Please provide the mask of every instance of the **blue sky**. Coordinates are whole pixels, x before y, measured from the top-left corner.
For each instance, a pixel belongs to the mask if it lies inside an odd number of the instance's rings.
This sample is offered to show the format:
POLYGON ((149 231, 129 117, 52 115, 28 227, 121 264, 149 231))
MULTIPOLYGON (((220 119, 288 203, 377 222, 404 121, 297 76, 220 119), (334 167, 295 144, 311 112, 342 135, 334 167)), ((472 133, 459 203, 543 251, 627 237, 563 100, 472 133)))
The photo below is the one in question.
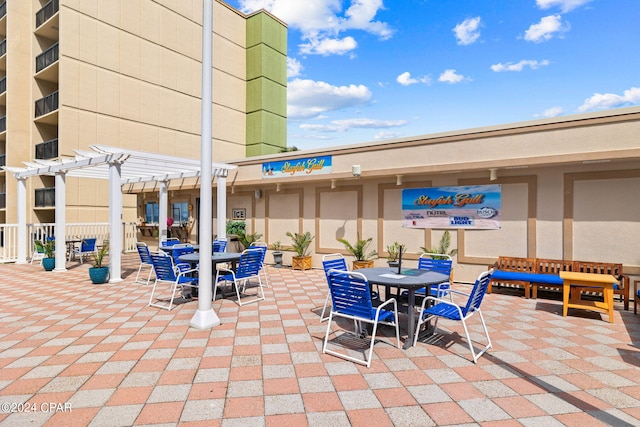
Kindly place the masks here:
POLYGON ((338 0, 228 0, 229 4, 246 13, 264 8, 288 24, 288 145, 306 149, 375 141, 632 106, 640 104, 640 0, 634 0, 338 0))

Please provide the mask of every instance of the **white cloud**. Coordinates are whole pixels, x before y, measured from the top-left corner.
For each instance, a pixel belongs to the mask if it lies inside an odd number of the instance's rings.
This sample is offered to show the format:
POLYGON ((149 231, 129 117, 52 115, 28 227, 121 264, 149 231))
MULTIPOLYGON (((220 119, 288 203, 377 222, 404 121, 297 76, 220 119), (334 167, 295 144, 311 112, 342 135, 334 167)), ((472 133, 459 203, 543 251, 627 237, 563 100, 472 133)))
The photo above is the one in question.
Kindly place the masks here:
POLYGON ((324 132, 342 132, 357 128, 384 129, 405 126, 408 122, 405 120, 398 120, 394 121, 390 120, 377 120, 365 118, 356 118, 352 119, 336 120, 330 122, 330 124, 304 124, 300 125, 301 129, 309 131, 324 132))
POLYGON ((334 86, 324 82, 304 79, 294 79, 288 83, 287 91, 288 111, 288 118, 293 119, 314 117, 326 112, 368 103, 372 96, 370 91, 365 85, 334 86))
POLYGON ((640 87, 632 87, 632 88, 625 90, 622 95, 610 93, 600 94, 602 93, 596 93, 585 101, 578 109, 578 111, 583 112, 594 110, 608 109, 620 107, 627 105, 635 105, 640 104, 640 87))
POLYGON ((569 31, 570 27, 567 23, 563 24, 562 20, 560 15, 551 15, 542 18, 538 24, 532 24, 525 33, 525 40, 537 43, 550 40, 557 33, 569 31))
POLYGON ((559 106, 555 106, 547 109, 542 112, 541 116, 549 118, 550 117, 555 117, 560 115, 564 113, 564 109, 563 108, 559 106))
POLYGON ((480 36, 479 27, 480 27, 481 19, 480 17, 476 17, 467 19, 462 22, 454 27, 453 31, 457 39, 457 44, 462 45, 468 45, 473 43, 478 40, 480 36))
POLYGON ((529 67, 534 70, 539 68, 543 66, 548 66, 550 62, 547 60, 538 61, 536 60, 522 60, 517 63, 508 63, 504 64, 500 63, 491 65, 491 69, 495 72, 514 71, 518 72, 522 71, 525 67, 529 67))
POLYGON ((403 134, 399 132, 394 132, 383 130, 374 135, 374 140, 382 140, 398 138, 403 136, 403 134))
POLYGON ((556 6, 560 7, 561 11, 564 13, 568 12, 576 8, 588 3, 593 0, 536 0, 537 6, 541 9, 548 9, 556 6))
POLYGON ((287 78, 292 78, 296 77, 300 75, 303 68, 304 68, 300 62, 296 59, 287 57, 287 78))
POLYGON ((429 76, 425 76, 418 78, 412 78, 410 73, 408 72, 404 72, 397 77, 396 80, 400 85, 407 86, 419 83, 423 83, 428 84, 431 80, 429 76))
POLYGON ((351 0, 351 6, 343 10, 343 0, 315 0, 311 1, 289 0, 239 0, 240 10, 246 13, 250 13, 262 8, 268 11, 286 23, 288 27, 300 30, 302 34, 302 39, 309 42, 300 45, 301 53, 326 55, 335 54, 343 54, 357 47, 357 43, 353 37, 338 37, 342 32, 355 30, 364 31, 377 36, 383 40, 393 37, 394 31, 387 23, 374 20, 376 15, 383 7, 383 0, 351 0))
POLYGON ((318 54, 323 56, 336 55, 342 55, 351 51, 357 47, 357 43, 353 37, 348 36, 342 39, 333 39, 329 38, 319 39, 311 39, 309 43, 299 45, 301 54, 318 54))
POLYGON ((457 74, 455 69, 447 69, 439 76, 438 81, 441 82, 454 84, 462 81, 466 78, 463 75, 457 74))

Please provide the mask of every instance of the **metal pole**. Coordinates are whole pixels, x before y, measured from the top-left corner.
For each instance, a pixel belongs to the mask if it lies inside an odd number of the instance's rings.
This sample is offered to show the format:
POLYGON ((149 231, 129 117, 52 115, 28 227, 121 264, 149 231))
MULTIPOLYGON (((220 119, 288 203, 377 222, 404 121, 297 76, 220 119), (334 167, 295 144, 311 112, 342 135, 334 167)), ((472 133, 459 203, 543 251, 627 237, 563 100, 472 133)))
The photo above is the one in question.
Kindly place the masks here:
POLYGON ((201 157, 200 214, 200 248, 199 253, 200 257, 198 309, 191 320, 191 326, 200 329, 210 328, 220 324, 220 320, 212 308, 212 294, 213 272, 211 259, 212 253, 212 121, 212 47, 213 25, 213 11, 212 0, 203 0, 202 61, 202 96, 201 119, 201 157))

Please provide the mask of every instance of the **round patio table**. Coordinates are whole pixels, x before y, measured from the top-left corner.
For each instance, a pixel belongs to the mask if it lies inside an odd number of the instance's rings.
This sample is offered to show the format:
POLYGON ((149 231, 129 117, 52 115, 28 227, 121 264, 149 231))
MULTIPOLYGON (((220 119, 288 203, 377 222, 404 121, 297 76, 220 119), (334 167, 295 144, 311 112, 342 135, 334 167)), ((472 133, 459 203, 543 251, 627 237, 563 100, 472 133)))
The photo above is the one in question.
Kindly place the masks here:
MULTIPOLYGON (((219 263, 232 263, 232 269, 235 270, 237 262, 240 259, 241 253, 227 252, 219 252, 217 253, 213 253, 211 257, 212 263, 212 270, 215 274, 216 270, 216 265, 219 263)), ((185 254, 178 257, 178 261, 191 264, 191 267, 194 268, 200 261, 200 253, 188 253, 190 254, 185 254)), ((212 283, 212 286, 215 286, 215 283, 212 283)), ((197 295, 197 292, 194 293, 197 295)))
POLYGON ((402 269, 400 275, 397 268, 383 267, 376 267, 354 270, 354 272, 363 274, 371 284, 375 284, 385 286, 385 296, 389 294, 388 290, 391 287, 408 290, 408 322, 407 327, 408 337, 405 341, 403 349, 406 349, 412 346, 416 323, 417 322, 415 308, 415 290, 441 283, 448 282, 450 279, 448 275, 428 270, 408 268, 402 269))

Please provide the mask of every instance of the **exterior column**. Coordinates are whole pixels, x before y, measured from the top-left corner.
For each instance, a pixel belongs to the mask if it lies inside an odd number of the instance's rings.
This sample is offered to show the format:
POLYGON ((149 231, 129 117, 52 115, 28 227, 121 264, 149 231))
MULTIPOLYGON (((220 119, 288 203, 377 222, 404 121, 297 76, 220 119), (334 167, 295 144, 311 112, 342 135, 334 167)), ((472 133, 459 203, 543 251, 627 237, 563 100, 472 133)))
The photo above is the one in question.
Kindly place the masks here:
POLYGON ((122 217, 122 200, 121 177, 121 162, 113 162, 109 164, 109 225, 110 229, 109 238, 109 283, 113 283, 122 282, 121 273, 121 262, 123 234, 122 217))
POLYGON ((53 271, 58 272, 66 271, 66 197, 66 172, 59 172, 55 174, 55 267, 53 271))
POLYGON ((226 238, 226 176, 217 176, 217 222, 218 238, 226 238))
POLYGON ((27 250, 27 241, 31 239, 27 239, 26 214, 26 178, 17 178, 17 218, 18 222, 17 239, 17 260, 16 264, 26 264, 27 250))
POLYGON ((190 321, 192 328, 205 329, 220 325, 220 320, 212 308, 212 291, 213 275, 211 258, 212 254, 212 46, 213 24, 213 11, 212 0, 203 0, 202 56, 202 93, 201 116, 201 151, 200 216, 199 230, 200 238, 200 248, 199 253, 200 259, 198 309, 190 321))
POLYGON ((158 237, 158 245, 159 247, 161 242, 167 238, 168 197, 168 181, 159 181, 159 209, 158 228, 159 232, 158 237))

